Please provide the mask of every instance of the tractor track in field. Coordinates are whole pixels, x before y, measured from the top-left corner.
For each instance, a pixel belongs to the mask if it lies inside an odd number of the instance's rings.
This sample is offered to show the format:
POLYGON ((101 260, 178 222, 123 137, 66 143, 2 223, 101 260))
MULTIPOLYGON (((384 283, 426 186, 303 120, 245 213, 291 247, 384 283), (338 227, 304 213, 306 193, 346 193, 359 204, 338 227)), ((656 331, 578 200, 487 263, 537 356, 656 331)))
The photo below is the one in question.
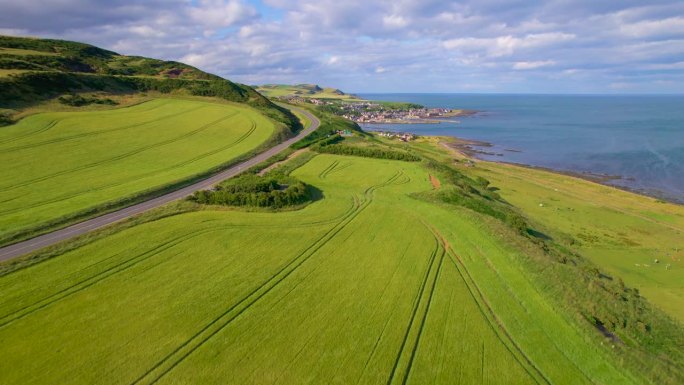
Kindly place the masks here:
POLYGON ((352 165, 352 162, 345 162, 341 164, 338 164, 330 170, 328 172, 325 176, 326 177, 329 175, 340 172, 349 167, 352 165))
POLYGON ((118 263, 94 275, 84 279, 44 298, 31 304, 18 309, 11 313, 5 315, 0 318, 0 329, 11 323, 44 308, 96 284, 107 278, 124 271, 187 240, 191 239, 209 232, 218 231, 223 229, 205 229, 190 233, 175 239, 160 244, 151 249, 138 254, 135 256, 118 263))
POLYGON ((461 278, 468 292, 495 335, 506 349, 510 352, 513 357, 538 385, 542 384, 551 385, 552 383, 527 355, 514 339, 497 316, 484 295, 475 282, 467 268, 460 258, 453 250, 448 243, 438 231, 430 226, 426 225, 443 246, 449 259, 461 278))
MULTIPOLYGON (((360 374, 355 383, 355 385, 358 385, 365 374, 369 364, 373 358, 383 336, 394 314, 396 307, 393 307, 389 315, 387 315, 385 322, 381 331, 377 337, 372 349, 365 362, 360 374)), ((388 280, 379 298, 382 300, 388 288, 393 280, 403 261, 406 255, 409 246, 407 246, 403 253, 394 270, 391 277, 388 280)), ((375 315, 379 308, 375 308, 373 313, 371 317, 375 315)))
POLYGON ((318 176, 319 176, 320 179, 325 179, 330 171, 336 167, 339 162, 338 160, 334 160, 331 164, 321 171, 318 176))
MULTIPOLYGON (((4 140, 0 140, 0 145, 13 142, 48 131, 64 119, 53 119, 48 122, 45 126, 41 127, 34 131, 29 132, 10 138, 4 140)), ((145 113, 156 110, 168 104, 165 100, 164 102, 152 107, 139 112, 140 114, 145 113)), ((147 103, 149 101, 145 101, 141 102, 138 102, 134 104, 119 108, 114 109, 109 111, 119 111, 127 109, 147 103)), ((143 123, 144 124, 154 122, 154 120, 150 120, 143 123)), ((130 110, 125 112, 130 113, 130 110)), ((71 112, 74 113, 79 113, 77 112, 71 112)))
MULTIPOLYGON (((287 225, 292 228, 300 228, 324 225, 338 222, 352 212, 358 204, 358 200, 353 197, 351 204, 347 209, 337 216, 324 220, 291 224, 287 225)), ((210 232, 227 230, 232 229, 259 228, 281 228, 283 224, 264 225, 262 224, 227 224, 209 229, 199 230, 203 232, 199 234, 183 234, 183 241, 189 240, 194 237, 186 238, 186 236, 191 235, 199 236, 210 232)), ((113 267, 103 270, 59 291, 23 307, 12 312, 0 316, 0 328, 6 324, 2 320, 30 307, 35 306, 40 302, 43 302, 57 294, 62 293, 66 290, 72 289, 79 284, 96 277, 109 271, 113 267)), ((66 277, 74 277, 78 279, 78 274, 119 256, 125 252, 119 252, 82 268, 70 274, 66 277)), ((158 246, 152 248, 137 254, 133 257, 119 263, 116 266, 133 261, 135 259, 145 254, 153 252, 158 246)), ((31 294, 39 291, 44 286, 33 288, 35 289, 26 294, 31 294)), ((150 255, 144 259, 148 259, 155 255, 150 255)), ((1 308, 5 303, 0 303, 1 308)), ((122 269, 117 272, 121 272, 126 269, 122 269)), ((65 299, 66 295, 59 299, 65 299)), ((48 305, 40 307, 43 308, 48 305)))
POLYGON ((443 262, 445 252, 435 236, 435 245, 428 260, 428 265, 424 276, 415 299, 413 309, 398 352, 386 384, 390 385, 398 380, 403 385, 407 383, 410 372, 427 316, 431 305, 434 292, 443 262), (400 365, 402 360, 406 354, 409 354, 405 369, 402 374, 399 373, 400 365), (412 343, 409 342, 411 332, 417 327, 417 333, 412 343), (430 285, 430 289, 425 299, 426 289, 430 285), (421 306, 424 304, 424 310, 419 314, 421 306), (419 322, 415 319, 420 316, 419 322), (430 278, 434 273, 434 279, 430 278), (438 258, 439 261, 435 263, 438 258))
MULTIPOLYGON (((596 384, 585 372, 582 367, 576 364, 557 343, 557 339, 548 334, 547 330, 542 330, 543 333, 549 340, 557 350, 557 352, 565 358, 567 362, 571 363, 583 376, 589 383, 596 384)), ((484 252, 477 247, 477 249, 481 256, 485 261, 486 267, 496 275, 497 279, 503 282, 505 280, 498 272, 484 252)), ((510 287, 506 286, 506 290, 510 296, 514 299, 517 304, 523 308, 526 313, 530 311, 524 305, 522 300, 512 291, 510 287)), ((532 286, 537 293, 541 295, 541 293, 532 285, 532 286)), ((527 278, 525 280, 532 284, 527 278)))
MULTIPOLYGON (((179 168, 221 152, 241 143, 254 133, 256 129, 256 123, 252 121, 250 129, 232 142, 226 145, 184 161, 170 166, 160 170, 151 171, 141 175, 137 175, 136 178, 138 180, 153 176, 179 168)), ((0 214, 10 214, 16 212, 25 210, 28 208, 32 209, 74 198, 84 194, 100 191, 130 183, 130 180, 119 182, 115 182, 95 188, 85 190, 51 199, 29 206, 0 211, 0 214)), ((79 170, 73 169, 68 172, 79 170)))
POLYGON ((182 344, 175 349, 131 383, 132 385, 145 384, 154 384, 227 326, 294 272, 341 231, 372 203, 372 193, 377 189, 391 184, 403 173, 399 171, 383 183, 367 188, 364 192, 365 199, 357 205, 355 209, 338 223, 316 240, 308 247, 292 259, 273 275, 254 289, 239 301, 231 306, 207 324, 182 344))
MULTIPOLYGON (((163 117, 120 127, 116 127, 102 130, 89 132, 47 140, 40 142, 28 144, 7 148, 2 150, 5 153, 9 153, 43 146, 72 140, 114 132, 140 127, 149 124, 167 120, 178 116, 196 111, 203 108, 207 108, 207 106, 197 106, 197 107, 167 115, 163 117)), ((55 124, 59 123, 62 120, 57 120, 55 124)), ((54 127, 53 125, 47 129, 54 127)))
POLYGON ((286 106, 285 108, 296 110, 304 115, 311 121, 311 125, 299 133, 294 137, 276 145, 260 153, 249 159, 189 185, 142 202, 138 203, 47 233, 40 235, 30 239, 11 244, 0 248, 0 263, 38 250, 90 232, 137 215, 166 204, 187 197, 196 191, 206 189, 226 179, 236 176, 244 170, 268 159, 281 152, 293 144, 299 141, 317 129, 320 125, 320 120, 309 112, 295 107, 286 106))
MULTIPOLYGON (((88 169, 113 163, 152 149, 160 147, 186 139, 206 130, 215 125, 221 122, 231 118, 239 114, 239 112, 235 112, 203 125, 182 135, 159 142, 138 148, 119 155, 66 170, 46 175, 19 183, 14 185, 7 186, 0 188, 0 192, 4 192, 9 191, 35 183, 40 182, 61 176, 88 169)), ((250 135, 256 129, 256 125, 253 121, 249 133, 250 135)))
POLYGON ((435 277, 432 283, 425 307, 425 311, 423 312, 416 338, 412 348, 409 361, 402 381, 402 385, 405 385, 408 381, 412 366, 415 359, 422 335, 432 302, 439 277, 441 276, 441 271, 443 264, 445 254, 445 250, 440 246, 440 253, 439 260, 437 263, 437 269, 435 273, 435 277))
POLYGON ((3 140, 0 141, 0 146, 5 144, 14 142, 35 135, 45 132, 49 130, 55 126, 60 120, 55 119, 48 122, 46 125, 41 127, 36 130, 3 140))
MULTIPOLYGON (((262 228, 266 227, 275 228, 282 227, 282 225, 265 226, 261 225, 226 225, 222 226, 199 230, 185 234, 172 240, 159 244, 152 248, 137 254, 108 268, 75 283, 28 305, 15 310, 7 314, 0 316, 0 329, 13 322, 30 315, 100 282, 117 274, 125 271, 133 267, 158 255, 163 252, 184 242, 209 233, 238 228, 262 228)), ((343 214, 336 218, 329 221, 324 224, 335 223, 337 218, 342 218, 336 221, 338 222, 342 221, 357 209, 358 202, 354 202, 343 214)), ((81 270, 84 270, 115 257, 122 253, 118 253, 88 266, 81 270)), ((299 224, 291 227, 304 227, 299 224)), ((313 225, 320 225, 322 222, 317 222, 313 225)))

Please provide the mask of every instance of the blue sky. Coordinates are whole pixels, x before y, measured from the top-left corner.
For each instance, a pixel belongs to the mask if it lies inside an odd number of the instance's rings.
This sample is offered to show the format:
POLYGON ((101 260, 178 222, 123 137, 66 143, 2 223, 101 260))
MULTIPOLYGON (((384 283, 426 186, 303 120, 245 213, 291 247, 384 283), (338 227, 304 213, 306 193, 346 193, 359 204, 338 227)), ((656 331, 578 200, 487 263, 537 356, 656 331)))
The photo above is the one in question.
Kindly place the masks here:
POLYGON ((141 55, 183 61, 210 72, 247 84, 280 83, 320 83, 353 92, 618 93, 684 93, 684 0, 651 1, 613 0, 504 1, 494 0, 447 1, 425 0, 151 0, 145 1, 111 0, 106 3, 88 0, 49 0, 38 2, 0 0, 0 33, 63 38, 87 42, 125 54, 141 55))

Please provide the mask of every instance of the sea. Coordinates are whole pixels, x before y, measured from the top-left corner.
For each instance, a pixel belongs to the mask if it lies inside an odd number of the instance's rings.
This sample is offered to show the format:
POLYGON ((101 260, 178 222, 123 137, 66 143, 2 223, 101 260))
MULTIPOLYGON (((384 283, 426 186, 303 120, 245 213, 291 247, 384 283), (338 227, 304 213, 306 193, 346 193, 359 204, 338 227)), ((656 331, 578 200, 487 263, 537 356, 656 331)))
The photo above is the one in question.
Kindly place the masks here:
POLYGON ((479 151, 477 157, 487 160, 508 162, 542 167, 562 171, 597 176, 605 183, 684 204, 684 95, 533 95, 473 94, 407 94, 360 94, 364 99, 374 100, 410 102, 432 107, 476 110, 473 116, 446 119, 439 124, 362 124, 364 130, 407 132, 422 135, 450 136, 488 143, 492 146, 473 147, 479 151))

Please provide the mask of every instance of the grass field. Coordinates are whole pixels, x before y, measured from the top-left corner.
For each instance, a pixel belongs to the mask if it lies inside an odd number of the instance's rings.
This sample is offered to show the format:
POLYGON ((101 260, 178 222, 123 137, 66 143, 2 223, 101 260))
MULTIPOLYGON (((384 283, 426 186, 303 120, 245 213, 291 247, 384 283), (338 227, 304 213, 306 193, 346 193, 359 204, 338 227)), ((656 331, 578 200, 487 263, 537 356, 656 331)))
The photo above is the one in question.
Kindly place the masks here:
POLYGON ((546 300, 520 266, 521 253, 502 241, 479 215, 412 198, 410 194, 433 189, 428 173, 417 163, 318 154, 292 175, 322 190, 325 197, 300 210, 275 213, 209 209, 173 216, 132 227, 28 268, 0 277, 0 363, 0 384, 80 383, 143 384, 266 384, 338 383, 343 384, 637 384, 644 383, 613 364, 611 348, 600 346, 601 335, 589 335, 574 327, 546 300))
POLYGON ((59 56, 59 54, 51 52, 40 51, 25 49, 21 49, 4 47, 0 47, 0 54, 14 55, 23 56, 59 56))
POLYGON ((333 88, 321 88, 314 85, 308 85, 265 85, 257 87, 256 90, 263 95, 270 98, 274 98, 286 96, 292 96, 297 95, 308 98, 330 99, 354 101, 361 99, 351 94, 341 93, 337 90, 333 88))
POLYGON ((226 163, 254 149, 269 139, 274 132, 274 124, 254 110, 235 104, 222 104, 180 99, 158 99, 129 107, 103 111, 42 113, 27 117, 14 125, 0 128, 0 239, 76 214, 113 201, 132 196, 179 181, 226 163))
POLYGON ((684 207, 575 178, 544 171, 503 164, 480 162, 478 167, 472 168, 472 172, 490 180, 504 198, 521 209, 526 215, 544 226, 549 235, 577 250, 616 277, 622 278, 627 285, 638 288, 643 295, 684 324, 684 228, 684 207))

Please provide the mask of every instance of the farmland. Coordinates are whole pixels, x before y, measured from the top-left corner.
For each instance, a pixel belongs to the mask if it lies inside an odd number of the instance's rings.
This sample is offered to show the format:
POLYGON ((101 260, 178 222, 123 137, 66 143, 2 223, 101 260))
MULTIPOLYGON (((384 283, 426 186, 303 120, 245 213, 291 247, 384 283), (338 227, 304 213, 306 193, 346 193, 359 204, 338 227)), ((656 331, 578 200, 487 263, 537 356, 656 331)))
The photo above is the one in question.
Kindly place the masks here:
POLYGON ((571 321, 545 297, 523 267, 524 253, 505 239, 516 238, 499 225, 475 213, 416 198, 434 188, 429 174, 421 163, 320 154, 291 175, 321 190, 324 197, 295 212, 249 212, 210 206, 129 227, 45 261, 0 277, 0 361, 6 369, 0 371, 0 384, 64 383, 159 384, 189 383, 244 383, 482 384, 641 384, 644 380, 618 366, 615 347, 604 346, 599 333, 591 334, 571 321))
POLYGON ((643 295, 681 322, 684 322, 684 222, 684 208, 680 205, 672 204, 568 176, 511 165, 483 162, 471 171, 488 179, 500 190, 501 195, 521 209, 528 216, 544 226, 544 231, 582 253, 611 274, 624 280, 628 285, 638 288, 643 295))
POLYGON ((344 100, 355 101, 362 100, 354 95, 347 94, 337 89, 331 88, 323 88, 317 85, 311 84, 285 85, 279 85, 265 85, 259 86, 255 89, 260 93, 271 98, 276 98, 292 96, 297 96, 309 98, 327 99, 344 100))
POLYGON ((255 149, 267 141, 275 132, 273 122, 245 105, 165 98, 157 99, 124 108, 96 111, 72 112, 50 112, 31 115, 14 124, 0 129, 0 239, 5 241, 14 235, 78 216, 103 206, 181 181, 215 168, 255 149))

